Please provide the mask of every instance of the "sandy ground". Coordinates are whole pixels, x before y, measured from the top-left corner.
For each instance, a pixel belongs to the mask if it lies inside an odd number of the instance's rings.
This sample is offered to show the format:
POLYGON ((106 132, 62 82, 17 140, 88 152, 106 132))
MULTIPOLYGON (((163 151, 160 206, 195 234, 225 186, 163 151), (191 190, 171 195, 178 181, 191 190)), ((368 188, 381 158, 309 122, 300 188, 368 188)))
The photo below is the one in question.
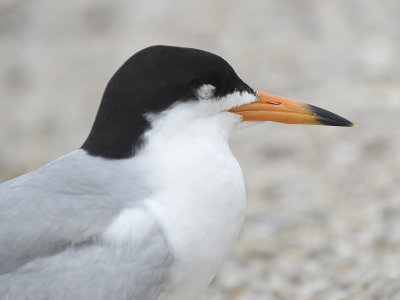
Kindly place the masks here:
POLYGON ((42 164, 79 147, 88 133, 106 83, 115 70, 134 52, 149 45, 162 44, 189 46, 208 50, 221 55, 232 64, 242 79, 255 88, 305 101, 338 113, 357 123, 358 128, 335 128, 319 126, 292 126, 268 123, 239 131, 232 139, 232 148, 242 166, 247 185, 248 201, 247 218, 237 245, 203 299, 330 299, 400 299, 400 92, 400 29, 399 24, 400 2, 396 0, 371 1, 357 0, 309 0, 287 1, 278 0, 130 1, 99 1, 0 0, 0 179, 5 180, 34 169, 42 164))

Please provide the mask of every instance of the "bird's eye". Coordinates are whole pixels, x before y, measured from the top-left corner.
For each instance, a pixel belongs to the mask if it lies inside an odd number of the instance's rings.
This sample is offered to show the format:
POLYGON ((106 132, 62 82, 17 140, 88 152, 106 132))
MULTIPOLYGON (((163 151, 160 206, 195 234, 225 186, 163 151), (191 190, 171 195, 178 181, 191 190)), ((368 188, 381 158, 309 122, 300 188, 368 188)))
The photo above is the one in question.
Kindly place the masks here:
POLYGON ((212 98, 215 94, 216 87, 214 85, 210 84, 202 84, 196 91, 196 93, 199 99, 208 99, 212 98))

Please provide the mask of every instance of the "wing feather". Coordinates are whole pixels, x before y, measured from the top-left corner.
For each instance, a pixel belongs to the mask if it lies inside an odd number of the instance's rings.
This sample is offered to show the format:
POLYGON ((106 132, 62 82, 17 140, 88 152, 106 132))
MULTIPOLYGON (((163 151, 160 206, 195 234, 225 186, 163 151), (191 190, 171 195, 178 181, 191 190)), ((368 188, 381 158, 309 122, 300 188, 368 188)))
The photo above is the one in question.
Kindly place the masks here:
POLYGON ((130 171, 129 179, 123 164, 92 157, 88 160, 88 156, 81 149, 46 165, 37 170, 4 183, 0 185, 0 291, 1 299, 55 299, 54 295, 58 295, 56 299, 109 299, 116 293, 120 299, 156 299, 167 283, 172 259, 167 243, 157 222, 153 220, 148 232, 140 232, 134 247, 128 247, 106 242, 101 238, 104 231, 123 209, 128 207, 133 208, 146 199, 150 192, 141 181, 140 176, 136 176, 130 171))

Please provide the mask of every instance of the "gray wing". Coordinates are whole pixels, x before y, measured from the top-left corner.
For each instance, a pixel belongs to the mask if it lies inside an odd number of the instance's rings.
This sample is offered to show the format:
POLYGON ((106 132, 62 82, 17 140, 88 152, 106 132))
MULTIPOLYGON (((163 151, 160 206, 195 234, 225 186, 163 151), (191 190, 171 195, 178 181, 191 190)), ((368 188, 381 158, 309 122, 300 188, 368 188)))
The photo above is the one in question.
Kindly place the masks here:
POLYGON ((131 175, 128 182, 123 167, 105 162, 98 158, 88 161, 79 151, 61 158, 33 172, 4 183, 0 187, 0 299, 109 299, 116 292, 120 299, 156 299, 166 283, 172 259, 162 232, 155 220, 150 232, 143 235, 143 241, 138 241, 136 249, 129 249, 103 244, 98 237, 123 208, 139 206, 141 199, 145 199, 149 192, 143 184, 132 184, 141 180, 131 175), (127 195, 135 195, 136 199, 132 199, 127 195), (133 260, 132 250, 135 254, 133 260))
POLYGON ((91 195, 84 195, 50 194, 36 190, 34 187, 17 185, 14 189, 13 181, 1 186, 0 195, 0 274, 9 272, 18 268, 33 259, 54 254, 71 245, 78 245, 89 241, 101 232, 110 221, 122 209, 116 204, 101 201, 97 198, 95 204, 91 195))

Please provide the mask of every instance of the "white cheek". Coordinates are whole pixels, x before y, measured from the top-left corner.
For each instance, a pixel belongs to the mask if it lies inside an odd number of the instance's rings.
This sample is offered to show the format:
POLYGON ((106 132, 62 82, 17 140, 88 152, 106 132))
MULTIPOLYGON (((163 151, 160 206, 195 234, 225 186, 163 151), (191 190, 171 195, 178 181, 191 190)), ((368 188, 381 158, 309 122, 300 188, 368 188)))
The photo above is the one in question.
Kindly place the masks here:
MULTIPOLYGON (((168 109, 158 114, 153 114, 149 113, 144 115, 151 124, 152 130, 145 133, 145 139, 149 140, 151 135, 155 132, 163 133, 165 137, 170 137, 180 132, 185 128, 191 127, 197 124, 204 130, 209 131, 208 134, 222 132, 224 137, 227 130, 231 131, 241 120, 240 116, 227 111, 234 107, 256 101, 257 97, 253 94, 245 92, 234 92, 223 97, 217 98, 212 97, 208 99, 193 100, 184 102, 177 102, 168 109), (215 128, 209 132, 210 127, 215 128)), ((206 93, 206 87, 214 87, 211 85, 203 85, 204 89, 203 92, 206 93)))
POLYGON ((218 104, 219 102, 219 110, 222 111, 231 109, 231 108, 245 104, 251 103, 257 100, 257 96, 253 94, 251 94, 247 92, 238 92, 238 91, 223 97, 219 99, 218 104))

